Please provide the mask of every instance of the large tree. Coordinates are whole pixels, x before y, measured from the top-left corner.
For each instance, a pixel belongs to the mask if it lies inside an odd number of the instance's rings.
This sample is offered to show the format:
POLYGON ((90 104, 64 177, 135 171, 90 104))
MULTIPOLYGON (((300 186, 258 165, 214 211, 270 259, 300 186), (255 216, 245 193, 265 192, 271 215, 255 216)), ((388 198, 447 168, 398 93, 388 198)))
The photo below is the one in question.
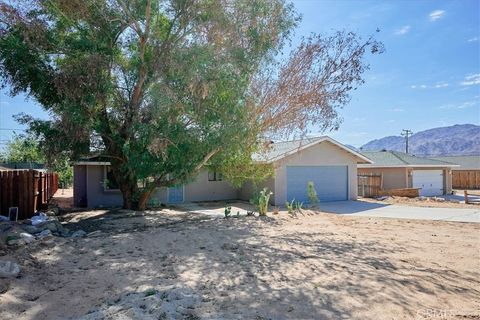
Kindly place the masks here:
POLYGON ((304 135, 312 124, 323 129, 337 129, 340 120, 336 111, 350 100, 349 92, 363 82, 362 75, 368 66, 363 59, 367 50, 374 53, 381 51, 381 45, 371 38, 363 41, 353 33, 339 32, 328 38, 316 35, 303 39, 299 47, 291 50, 285 46, 299 19, 292 5, 280 0, 32 0, 13 4, 3 2, 0 6, 0 73, 13 94, 25 92, 39 102, 53 117, 51 121, 38 121, 27 116, 21 119, 42 136, 45 144, 52 152, 68 150, 72 159, 93 150, 109 160, 124 199, 124 208, 143 208, 156 187, 169 187, 191 180, 206 164, 224 172, 232 182, 239 183, 269 169, 253 166, 251 153, 263 151, 267 139, 304 135), (138 180, 146 181, 145 187, 139 189, 138 180))

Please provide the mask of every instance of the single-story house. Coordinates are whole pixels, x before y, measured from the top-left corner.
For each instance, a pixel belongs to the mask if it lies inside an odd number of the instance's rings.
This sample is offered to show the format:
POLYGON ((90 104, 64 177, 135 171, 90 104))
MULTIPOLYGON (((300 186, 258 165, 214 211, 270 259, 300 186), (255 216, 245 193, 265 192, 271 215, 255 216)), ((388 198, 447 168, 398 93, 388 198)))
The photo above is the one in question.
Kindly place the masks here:
POLYGON ((467 156, 449 156, 435 157, 431 159, 433 159, 457 164, 460 166, 452 168, 452 187, 460 189, 480 189, 480 155, 471 155, 467 156))
MULTIPOLYGON (((273 165, 275 175, 257 187, 257 191, 267 186, 274 194, 271 198, 271 203, 275 205, 284 205, 285 201, 293 199, 307 203, 307 183, 313 180, 320 201, 337 201, 357 198, 357 164, 366 164, 373 163, 367 157, 326 136, 292 141, 271 143, 266 153, 254 155, 254 160, 260 163, 269 163, 273 165)), ((113 181, 109 162, 96 158, 89 158, 74 163, 74 206, 89 207, 105 207, 122 205, 122 197, 120 192, 113 181)), ((172 203, 202 201, 229 200, 239 199, 248 200, 252 197, 254 190, 252 183, 247 183, 240 188, 235 188, 222 178, 221 174, 204 169, 192 182, 173 188, 159 188, 149 201, 160 203, 172 203)))
POLYGON ((358 174, 365 175, 382 175, 382 189, 386 190, 410 188, 420 188, 419 192, 420 196, 435 196, 452 193, 452 168, 457 167, 458 165, 443 161, 420 157, 401 152, 391 151, 365 152, 361 153, 374 162, 370 164, 359 164, 358 169, 358 174))

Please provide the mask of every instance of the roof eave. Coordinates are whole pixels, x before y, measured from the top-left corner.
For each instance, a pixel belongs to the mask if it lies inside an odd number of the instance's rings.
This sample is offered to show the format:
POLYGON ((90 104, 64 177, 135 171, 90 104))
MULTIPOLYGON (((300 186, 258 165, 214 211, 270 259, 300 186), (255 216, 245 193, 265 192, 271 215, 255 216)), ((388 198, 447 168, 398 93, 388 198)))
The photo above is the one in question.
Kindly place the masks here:
POLYGON ((458 165, 445 164, 427 165, 412 165, 414 164, 406 165, 385 165, 365 164, 360 164, 359 163, 358 168, 405 168, 405 167, 409 168, 413 168, 417 167, 424 168, 432 167, 436 168, 455 167, 461 167, 458 165))

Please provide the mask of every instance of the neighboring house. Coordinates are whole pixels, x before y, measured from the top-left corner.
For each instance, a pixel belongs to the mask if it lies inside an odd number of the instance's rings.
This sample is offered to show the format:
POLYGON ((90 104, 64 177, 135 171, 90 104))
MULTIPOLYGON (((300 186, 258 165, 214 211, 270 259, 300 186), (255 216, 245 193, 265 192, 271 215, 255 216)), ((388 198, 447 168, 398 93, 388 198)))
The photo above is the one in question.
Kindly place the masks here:
MULTIPOLYGON (((266 186, 275 194, 270 198, 273 205, 284 205, 285 201, 295 199, 303 202, 307 201, 307 185, 309 181, 313 181, 320 201, 337 201, 357 198, 357 164, 362 163, 366 164, 371 162, 368 158, 330 138, 326 136, 293 141, 273 143, 264 154, 254 155, 254 160, 259 163, 271 163, 274 167, 275 175, 257 187, 258 191, 266 186)), ((110 162, 97 158, 91 158, 74 163, 74 205, 84 207, 117 206, 122 204, 122 197, 120 191, 116 188, 109 166, 110 162)), ((224 181, 219 173, 209 171, 205 169, 191 182, 185 185, 173 188, 161 188, 152 196, 151 201, 163 203, 171 203, 201 201, 230 200, 238 199, 249 200, 255 191, 251 183, 247 183, 241 188, 234 188, 228 182, 224 181)))
POLYGON ((452 163, 460 165, 458 167, 452 167, 452 187, 460 189, 480 189, 480 155, 475 155, 473 156, 451 156, 435 157, 431 159, 433 159, 452 163))
POLYGON ((420 188, 419 192, 420 196, 434 196, 452 193, 452 168, 457 167, 457 165, 447 162, 422 157, 418 157, 405 153, 393 151, 381 151, 377 152, 362 152, 362 154, 372 160, 374 164, 358 165, 358 173, 364 175, 382 175, 382 189, 387 190, 409 188, 420 188))

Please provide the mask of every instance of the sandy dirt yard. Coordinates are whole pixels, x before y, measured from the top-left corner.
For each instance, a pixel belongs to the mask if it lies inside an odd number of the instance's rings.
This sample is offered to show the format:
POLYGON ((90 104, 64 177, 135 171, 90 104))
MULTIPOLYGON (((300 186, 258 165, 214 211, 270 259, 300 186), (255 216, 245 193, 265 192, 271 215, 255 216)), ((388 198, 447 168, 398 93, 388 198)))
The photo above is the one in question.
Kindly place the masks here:
POLYGON ((480 319, 480 224, 353 217, 309 212, 293 217, 283 212, 278 215, 267 217, 214 218, 179 210, 165 209, 161 211, 134 212, 126 211, 93 211, 65 215, 64 222, 69 229, 83 229, 91 234, 79 239, 51 237, 16 250, 6 249, 0 253, 0 259, 17 261, 22 268, 21 277, 0 283, 0 319, 282 319, 480 319))

